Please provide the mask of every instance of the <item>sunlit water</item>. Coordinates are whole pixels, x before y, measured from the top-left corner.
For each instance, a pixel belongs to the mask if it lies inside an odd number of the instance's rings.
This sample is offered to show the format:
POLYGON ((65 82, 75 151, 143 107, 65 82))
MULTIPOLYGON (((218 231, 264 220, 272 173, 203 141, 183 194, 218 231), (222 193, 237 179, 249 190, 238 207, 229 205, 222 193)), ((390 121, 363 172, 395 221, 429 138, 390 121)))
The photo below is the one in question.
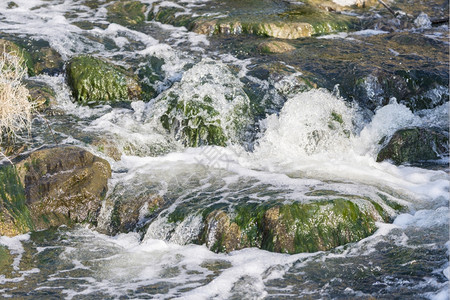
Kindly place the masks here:
MULTIPOLYGON (((158 101, 168 90, 186 96, 196 83, 206 78, 211 81, 197 92, 214 94, 215 107, 224 119, 233 108, 223 99, 232 94, 244 105, 247 101, 239 78, 244 76, 251 61, 206 51, 209 44, 207 38, 176 27, 149 22, 140 31, 107 22, 105 4, 94 10, 82 5, 82 1, 17 0, 18 8, 8 9, 6 1, 0 3, 1 29, 5 33, 46 40, 66 59, 81 53, 91 53, 104 57, 124 57, 124 62, 144 59, 151 55, 165 59, 165 77, 156 87, 162 94, 148 103, 136 102, 129 108, 112 108, 108 106, 89 108, 72 103, 63 75, 51 77, 43 74, 37 78, 51 85, 57 93, 57 107, 67 115, 48 117, 60 141, 85 147, 100 156, 105 156, 85 141, 86 137, 108 136, 124 154, 119 162, 107 157, 113 168, 113 176, 109 183, 109 196, 127 197, 137 192, 157 194, 169 199, 170 205, 155 218, 144 232, 105 236, 85 227, 61 228, 14 237, 0 237, 0 245, 9 252, 11 261, 0 254, 0 292, 2 297, 25 298, 110 299, 114 298, 165 299, 289 299, 307 298, 448 299, 449 262, 449 187, 446 161, 439 171, 410 166, 397 167, 387 162, 375 162, 381 138, 407 126, 446 126, 448 119, 448 104, 416 114, 394 100, 388 105, 378 110, 370 121, 365 121, 358 107, 350 105, 338 96, 323 90, 294 94, 284 104, 279 114, 269 115, 256 126, 248 123, 249 131, 257 130, 256 137, 232 136, 237 142, 227 147, 186 148, 163 130, 156 121, 164 108, 158 101), (200 229, 200 220, 194 216, 177 225, 167 225, 166 216, 178 206, 205 207, 219 203, 236 204, 244 201, 261 202, 276 199, 291 201, 309 201, 314 190, 331 190, 339 193, 379 199, 383 195, 407 207, 409 212, 396 216, 393 224, 377 223, 378 232, 360 242, 339 247, 331 251, 291 255, 274 253, 252 248, 216 255, 204 246, 189 243, 200 229), (93 29, 82 29, 73 24, 85 21, 93 22, 93 29), (224 72, 224 64, 234 65, 239 71, 235 74, 224 72), (342 121, 328 119, 332 113, 340 114, 342 121), (185 65, 195 65, 185 72, 185 65)), ((36 146, 52 140, 44 134, 31 140, 36 146)), ((36 121, 37 130, 46 131, 36 121)), ((242 116, 244 122, 250 123, 248 116, 242 116)), ((109 214, 106 205, 102 214, 109 214)))

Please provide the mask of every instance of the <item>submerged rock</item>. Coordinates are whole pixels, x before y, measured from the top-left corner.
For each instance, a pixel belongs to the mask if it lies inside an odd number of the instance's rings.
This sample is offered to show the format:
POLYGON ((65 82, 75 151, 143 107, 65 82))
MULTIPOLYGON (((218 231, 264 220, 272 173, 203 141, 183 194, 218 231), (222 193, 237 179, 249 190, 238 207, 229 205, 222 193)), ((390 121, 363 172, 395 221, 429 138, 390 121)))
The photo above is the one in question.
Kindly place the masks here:
POLYGON ((442 133, 436 130, 417 127, 414 128, 402 129, 394 133, 394 134, 383 149, 378 154, 376 161, 391 160, 398 165, 404 163, 415 163, 430 160, 435 160, 449 155, 448 135, 442 133))
POLYGON ((0 167, 1 186, 0 192, 2 202, 0 203, 2 223, 0 235, 14 235, 32 230, 39 230, 74 222, 95 222, 101 207, 101 201, 107 190, 107 182, 112 173, 108 162, 80 148, 72 146, 39 149, 19 158, 14 166, 4 166, 0 167))
POLYGON ((114 191, 108 199, 106 199, 105 206, 103 209, 103 214, 100 215, 98 222, 97 231, 107 234, 113 235, 119 233, 125 233, 140 230, 140 226, 144 226, 146 220, 160 210, 165 203, 164 198, 158 195, 152 194, 146 194, 128 195, 127 197, 123 197, 114 191))
POLYGON ((134 76, 130 74, 124 69, 120 67, 91 56, 79 56, 72 59, 67 66, 67 73, 69 84, 72 89, 75 100, 85 105, 94 105, 106 103, 111 104, 124 101, 129 101, 141 97, 141 89, 139 84, 134 76))
POLYGON ((264 42, 259 45, 259 47, 262 52, 269 53, 281 53, 288 52, 296 49, 295 48, 295 47, 285 42, 277 41, 272 41, 270 42, 264 42))
POLYGON ((203 145, 216 145, 223 146, 228 142, 240 142, 246 128, 251 121, 249 99, 243 89, 243 85, 227 66, 210 60, 204 60, 187 71, 180 82, 176 83, 157 98, 155 104, 155 113, 164 128, 172 134, 186 146, 195 147, 203 145))
POLYGON ((147 5, 142 3, 139 1, 133 1, 121 0, 116 2, 115 2, 107 7, 108 13, 107 18, 110 22, 119 24, 124 25, 135 25, 141 23, 145 20, 145 12, 147 8, 147 5))

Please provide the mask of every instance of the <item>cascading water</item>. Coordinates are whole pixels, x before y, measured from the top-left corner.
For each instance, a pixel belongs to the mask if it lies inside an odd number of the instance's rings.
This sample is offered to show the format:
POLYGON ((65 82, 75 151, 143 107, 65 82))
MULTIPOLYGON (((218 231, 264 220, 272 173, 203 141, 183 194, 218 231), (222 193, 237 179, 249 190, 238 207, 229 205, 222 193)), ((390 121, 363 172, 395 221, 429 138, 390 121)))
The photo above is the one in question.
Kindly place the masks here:
MULTIPOLYGON (((6 2, 0 4, 1 35, 34 40, 45 40, 66 59, 79 54, 92 54, 128 65, 148 66, 151 56, 164 62, 152 87, 158 94, 148 102, 136 101, 122 107, 101 106, 87 107, 73 103, 63 75, 39 75, 33 78, 46 83, 56 91, 55 114, 47 116, 59 143, 80 145, 111 162, 113 173, 96 229, 80 226, 55 228, 13 237, 0 236, 0 292, 3 297, 21 298, 114 299, 286 299, 393 298, 448 299, 449 262, 448 216, 449 186, 446 161, 437 161, 434 169, 376 161, 383 138, 392 136, 397 130, 414 126, 431 127, 448 125, 448 102, 434 108, 413 112, 394 98, 372 113, 340 96, 323 89, 311 88, 307 91, 291 87, 297 73, 283 74, 275 86, 264 74, 256 78, 252 59, 241 59, 213 48, 207 38, 180 28, 153 21, 131 28, 113 23, 107 18, 107 1, 16 0, 17 7, 9 8, 6 2), (344 199, 365 213, 375 215, 376 231, 364 239, 325 251, 303 252, 293 254, 275 253, 252 247, 221 254, 211 251, 217 241, 221 212, 231 218, 237 218, 241 205, 263 205, 270 202, 284 205, 317 203, 344 199), (139 203, 136 220, 127 230, 112 222, 123 204, 135 200, 139 203), (249 93, 249 87, 268 92, 259 98, 249 93), (118 157, 105 152, 107 145, 119 153, 118 157), (284 81, 289 92, 284 92, 282 85, 284 81), (258 103, 267 104, 262 110, 258 103)), ((53 142, 45 123, 34 122, 36 133, 29 142, 34 147, 53 142)), ((189 13, 185 6, 193 8, 204 7, 204 1, 158 2, 158 7, 184 8, 178 16, 189 13)), ((141 1, 150 10, 154 1, 141 1)), ((436 99, 443 95, 436 92, 436 99)))

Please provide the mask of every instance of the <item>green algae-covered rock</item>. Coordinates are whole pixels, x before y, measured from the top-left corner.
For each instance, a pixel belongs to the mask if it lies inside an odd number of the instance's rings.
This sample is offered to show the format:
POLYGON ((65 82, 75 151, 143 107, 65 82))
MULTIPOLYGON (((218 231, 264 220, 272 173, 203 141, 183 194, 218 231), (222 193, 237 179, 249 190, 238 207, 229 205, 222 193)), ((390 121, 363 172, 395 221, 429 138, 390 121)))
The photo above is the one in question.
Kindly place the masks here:
POLYGON ((93 155, 87 151, 77 147, 67 146, 37 150, 16 160, 14 166, 0 166, 0 217, 2 221, 0 225, 0 235, 15 235, 34 230, 46 229, 52 226, 68 225, 74 222, 86 222, 95 223, 100 210, 102 200, 107 190, 107 182, 112 173, 107 161, 93 155))
POLYGON ((145 20, 145 12, 147 8, 147 5, 142 3, 139 1, 132 1, 122 0, 113 3, 107 7, 108 13, 107 17, 108 21, 119 24, 124 25, 135 25, 141 23, 145 20))
POLYGON ((448 132, 447 135, 432 129, 413 127, 415 128, 401 129, 395 133, 384 148, 378 153, 377 161, 381 161, 389 159, 393 161, 395 164, 410 163, 414 163, 427 160, 433 160, 448 156, 449 145, 448 147, 448 132))
POLYGON ((13 236, 20 234, 25 233, 34 229, 33 223, 30 214, 28 207, 26 205, 25 191, 18 175, 15 167, 10 165, 0 166, 0 235, 13 236))
POLYGON ((382 219, 374 205, 360 206, 348 199, 336 199, 308 203, 276 204, 264 204, 260 205, 252 204, 238 206, 233 214, 228 214, 220 210, 211 212, 205 219, 206 226, 203 237, 206 244, 211 250, 218 252, 227 252, 248 247, 256 247, 275 252, 289 253, 312 252, 331 249, 344 244, 358 241, 372 234, 376 230, 375 222, 382 219))
POLYGON ((126 72, 123 68, 113 65, 102 60, 91 56, 79 56, 72 59, 67 66, 67 73, 69 84, 72 89, 75 100, 85 105, 93 105, 105 103, 111 104, 116 102, 127 101, 140 97, 141 93, 141 89, 138 83, 134 77, 126 72))
POLYGON ((163 128, 172 134, 186 146, 195 147, 203 145, 216 145, 223 146, 228 142, 239 142, 247 126, 251 121, 249 106, 249 99, 243 89, 243 85, 226 65, 209 60, 203 60, 185 73, 180 83, 175 83, 172 87, 157 98, 155 105, 156 114, 161 122, 163 128))

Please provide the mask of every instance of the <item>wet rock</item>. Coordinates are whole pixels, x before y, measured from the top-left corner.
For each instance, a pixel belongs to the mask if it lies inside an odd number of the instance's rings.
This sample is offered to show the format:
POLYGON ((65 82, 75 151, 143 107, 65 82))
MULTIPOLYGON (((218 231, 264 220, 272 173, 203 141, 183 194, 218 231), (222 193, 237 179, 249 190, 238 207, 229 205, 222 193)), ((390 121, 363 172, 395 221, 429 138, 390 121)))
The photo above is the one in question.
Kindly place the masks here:
POLYGON ((162 67, 165 63, 164 59, 159 58, 154 56, 150 56, 146 61, 142 63, 143 67, 139 68, 137 73, 142 89, 142 97, 144 101, 148 101, 152 99, 157 96, 158 92, 158 88, 157 84, 163 82, 165 78, 165 73, 162 67))
POLYGON ((9 3, 8 1, 7 8, 10 9, 11 9, 19 7, 18 4, 12 1, 10 1, 9 3))
POLYGON ((415 127, 413 128, 403 129, 396 132, 378 154, 376 161, 391 160, 398 165, 404 163, 415 163, 428 160, 433 160, 441 158, 449 155, 448 135, 433 129, 415 127))
POLYGON ((214 211, 207 216, 204 237, 207 246, 212 250, 218 252, 227 252, 248 247, 256 247, 274 252, 289 253, 311 252, 328 250, 344 244, 360 240, 372 234, 376 230, 375 222, 383 219, 374 204, 358 205, 350 200, 342 199, 304 203, 257 205, 244 205, 236 207, 235 212, 229 215, 223 211, 214 211))
POLYGON ((148 19, 177 26, 183 26, 197 33, 209 35, 218 34, 232 35, 251 34, 287 39, 293 39, 333 32, 346 31, 357 23, 356 18, 345 15, 333 13, 337 10, 337 5, 331 2, 326 5, 313 5, 309 3, 304 3, 297 5, 286 2, 273 2, 269 1, 247 2, 224 1, 216 4, 214 16, 203 7, 195 8, 178 5, 177 7, 167 6, 163 3, 154 3, 148 19))
POLYGON ((141 23, 145 20, 145 12, 147 8, 147 5, 142 3, 139 1, 130 1, 124 0, 126 1, 121 0, 113 3, 107 7, 108 13, 107 17, 108 21, 126 26, 127 25, 135 25, 141 23))
POLYGON ((270 42, 264 42, 259 45, 260 50, 265 53, 282 53, 291 51, 295 49, 296 48, 286 42, 276 41, 272 41, 270 42))
POLYGON ((2 187, 1 192, 1 215, 5 222, 1 224, 1 229, 5 235, 13 235, 33 230, 39 230, 75 222, 86 222, 95 223, 101 206, 101 202, 107 190, 107 182, 111 174, 110 166, 106 161, 80 148, 72 146, 66 146, 37 150, 15 160, 15 166, 2 166, 0 173, 2 187))
POLYGON ((195 147, 203 145, 215 145, 224 146, 228 141, 235 142, 241 141, 240 137, 251 120, 248 97, 243 90, 243 85, 227 66, 210 60, 204 60, 186 72, 180 82, 176 83, 158 97, 155 103, 155 110, 160 112, 159 119, 163 127, 186 146, 195 147))
POLYGON ((99 137, 92 142, 92 146, 96 147, 96 150, 115 160, 115 161, 119 161, 121 158, 122 154, 118 147, 114 142, 113 140, 103 137, 99 137))
POLYGON ((44 46, 42 47, 35 47, 38 48, 31 52, 32 57, 34 62, 34 69, 36 74, 46 74, 53 75, 62 74, 64 66, 64 62, 61 56, 57 51, 52 48, 48 46, 44 46))
POLYGON ((15 168, 11 166, 0 166, 0 235, 9 236, 13 236, 33 230, 34 226, 31 217, 30 212, 26 204, 25 191, 15 168))
POLYGON ((26 86, 29 91, 31 99, 35 104, 37 111, 43 112, 51 108, 56 102, 56 94, 54 90, 49 86, 43 82, 34 80, 25 80, 26 86))
MULTIPOLYGON (((447 60, 448 54, 448 47, 440 41, 414 32, 396 32, 370 36, 356 35, 349 35, 349 38, 330 39, 302 39, 288 42, 297 49, 287 52, 263 56, 258 60, 265 61, 280 60, 293 67, 311 82, 319 87, 325 87, 332 92, 338 83, 341 96, 357 102, 361 107, 373 111, 378 107, 388 104, 391 98, 395 97, 399 103, 404 104, 414 112, 439 106, 449 101, 448 83, 449 75, 447 60)), ((252 42, 259 45, 260 41, 234 39, 228 41, 228 47, 239 49, 252 42)), ((241 57, 246 58, 255 54, 249 54, 241 57)))
POLYGON ((99 231, 102 232, 113 235, 120 232, 125 233, 139 230, 139 222, 148 219, 164 205, 164 198, 158 195, 150 194, 144 194, 142 195, 138 195, 134 197, 129 197, 125 198, 119 197, 113 200, 109 199, 106 201, 113 201, 111 213, 106 227, 99 227, 99 231))
POLYGON ((30 75, 31 76, 35 75, 34 64, 33 66, 33 61, 29 52, 24 49, 24 48, 13 42, 8 40, 2 39, 0 39, 0 54, 3 54, 5 52, 23 58, 23 66, 27 68, 29 76, 30 75))
POLYGON ((124 101, 130 101, 141 97, 141 88, 134 75, 130 74, 124 69, 102 60, 91 56, 79 56, 72 59, 67 66, 67 71, 68 81, 73 93, 74 99, 84 105, 94 105, 107 103, 112 104, 124 101))

